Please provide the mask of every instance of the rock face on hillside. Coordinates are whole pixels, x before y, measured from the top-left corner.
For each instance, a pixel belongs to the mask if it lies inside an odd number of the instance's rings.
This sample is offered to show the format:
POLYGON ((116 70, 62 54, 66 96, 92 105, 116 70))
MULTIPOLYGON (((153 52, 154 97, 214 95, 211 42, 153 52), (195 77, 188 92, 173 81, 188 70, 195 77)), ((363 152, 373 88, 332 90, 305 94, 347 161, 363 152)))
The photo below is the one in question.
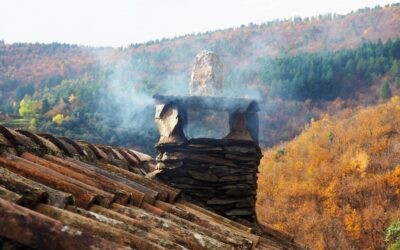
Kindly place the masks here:
POLYGON ((222 95, 223 85, 223 76, 222 72, 223 68, 222 64, 218 56, 214 53, 210 51, 203 51, 197 55, 196 58, 195 64, 192 70, 191 80, 190 85, 190 95, 206 95, 211 96, 218 95, 222 95))

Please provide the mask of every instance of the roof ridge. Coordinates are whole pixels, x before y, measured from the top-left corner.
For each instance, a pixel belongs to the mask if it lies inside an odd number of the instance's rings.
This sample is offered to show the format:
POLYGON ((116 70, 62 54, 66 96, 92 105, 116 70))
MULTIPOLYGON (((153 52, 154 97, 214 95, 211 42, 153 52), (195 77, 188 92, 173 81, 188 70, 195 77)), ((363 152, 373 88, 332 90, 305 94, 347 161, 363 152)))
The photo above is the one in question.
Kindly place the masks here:
POLYGON ((0 139, 0 144, 7 145, 9 146, 2 149, 12 153, 19 153, 27 151, 38 155, 47 154, 62 156, 69 156, 90 162, 99 161, 106 163, 116 164, 121 167, 130 171, 143 175, 149 173, 149 169, 154 167, 154 159, 150 156, 141 152, 128 148, 113 147, 105 145, 99 145, 80 140, 75 140, 62 136, 56 136, 45 133, 33 133, 26 130, 13 130, 0 125, 0 136, 3 135, 0 139))

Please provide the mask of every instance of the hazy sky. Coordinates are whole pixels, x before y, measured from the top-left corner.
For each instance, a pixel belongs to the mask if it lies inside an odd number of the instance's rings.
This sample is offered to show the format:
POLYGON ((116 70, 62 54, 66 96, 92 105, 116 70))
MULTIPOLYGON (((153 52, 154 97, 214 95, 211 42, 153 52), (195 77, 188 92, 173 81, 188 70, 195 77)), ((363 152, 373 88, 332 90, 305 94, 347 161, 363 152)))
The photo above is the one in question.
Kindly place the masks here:
POLYGON ((344 14, 357 9, 369 6, 383 5, 399 1, 376 0, 222 0, 100 0, 0 0, 0 39, 7 43, 18 42, 59 42, 98 46, 126 46, 132 43, 136 43, 164 37, 172 37, 189 33, 233 27, 252 22, 259 23, 279 18, 280 19, 296 16, 311 16, 328 13, 335 13, 344 14))

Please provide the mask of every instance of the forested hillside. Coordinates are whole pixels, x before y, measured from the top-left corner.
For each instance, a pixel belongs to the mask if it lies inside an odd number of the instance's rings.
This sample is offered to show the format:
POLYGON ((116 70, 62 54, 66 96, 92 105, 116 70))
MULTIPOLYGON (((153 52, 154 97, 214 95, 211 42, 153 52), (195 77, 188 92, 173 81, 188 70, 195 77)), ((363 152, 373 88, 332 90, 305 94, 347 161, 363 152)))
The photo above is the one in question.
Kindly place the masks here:
POLYGON ((52 44, 8 44, 0 43, 0 75, 13 78, 24 84, 32 82, 37 84, 44 81, 59 83, 61 79, 72 78, 78 75, 97 64, 114 63, 122 58, 133 57, 142 57, 142 61, 136 62, 142 66, 155 67, 171 72, 189 72, 194 56, 203 49, 209 49, 215 51, 222 57, 227 69, 237 66, 247 67, 251 65, 256 58, 275 57, 285 53, 291 55, 303 52, 313 52, 323 50, 336 50, 346 48, 353 48, 365 41, 385 41, 389 38, 395 39, 400 35, 399 18, 400 8, 397 3, 391 6, 379 7, 372 9, 367 8, 345 15, 327 14, 309 18, 293 18, 289 20, 277 20, 259 25, 251 24, 242 27, 199 34, 192 34, 181 37, 151 41, 145 44, 133 44, 127 49, 95 48, 56 43, 52 44), (56 77, 60 77, 57 82, 56 77))
POLYGON ((291 142, 277 146, 264 152, 258 184, 257 212, 260 219, 296 235, 297 240, 308 244, 311 249, 386 249, 385 231, 391 222, 400 218, 400 164, 400 149, 399 145, 400 135, 400 97, 393 97, 389 102, 380 105, 355 111, 348 109, 342 111, 340 116, 334 117, 326 116, 318 121, 312 121, 305 131, 291 142))
POLYGON ((326 112, 332 114, 344 108, 376 103, 399 91, 399 65, 400 6, 393 5, 360 10, 346 15, 327 15, 303 19, 296 18, 257 25, 251 24, 238 28, 185 36, 177 38, 132 45, 127 48, 94 48, 62 44, 0 44, 0 112, 5 125, 60 134, 70 137, 116 145, 135 145, 150 153, 157 138, 153 123, 153 104, 150 96, 157 93, 187 94, 190 72, 195 55, 203 49, 214 50, 224 62, 224 94, 228 96, 252 97, 260 101, 262 109, 260 114, 261 122, 260 142, 265 147, 295 137, 312 118, 317 119, 326 112))
MULTIPOLYGON (((309 53, 259 60, 257 68, 252 70, 252 77, 257 80, 247 85, 247 90, 241 91, 249 96, 256 94, 261 106, 261 128, 260 138, 263 145, 272 145, 280 141, 289 139, 299 133, 312 118, 317 119, 325 113, 335 114, 343 108, 374 104, 400 92, 400 39, 393 41, 389 39, 384 45, 382 42, 372 43, 367 42, 355 49, 345 49, 332 52, 323 52, 309 53)), ((134 81, 137 76, 131 62, 118 65, 118 71, 108 68, 99 68, 73 80, 63 80, 61 84, 34 89, 30 85, 18 87, 14 97, 20 101, 12 105, 7 98, 2 98, 3 112, 10 114, 17 113, 22 118, 9 120, 8 125, 15 126, 26 126, 33 130, 46 131, 71 137, 118 145, 129 145, 133 143, 150 152, 157 137, 153 122, 153 105, 150 94, 159 93, 167 93, 172 90, 183 91, 177 93, 186 93, 188 78, 176 79, 175 86, 162 80, 157 84, 149 82, 138 84, 134 81)), ((2 88, 6 91, 15 85, 3 83, 2 88)), ((227 94, 236 95, 227 89, 227 94)))

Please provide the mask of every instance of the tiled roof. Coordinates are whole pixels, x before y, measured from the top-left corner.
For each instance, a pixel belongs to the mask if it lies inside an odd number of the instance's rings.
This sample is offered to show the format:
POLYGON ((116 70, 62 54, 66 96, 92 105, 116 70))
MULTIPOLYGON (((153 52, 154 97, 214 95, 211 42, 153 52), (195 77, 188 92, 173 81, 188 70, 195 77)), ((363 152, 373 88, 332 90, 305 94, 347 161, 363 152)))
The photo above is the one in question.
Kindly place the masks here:
POLYGON ((0 247, 10 247, 28 249, 163 249, 291 249, 298 248, 291 237, 266 225, 261 225, 261 231, 242 225, 179 198, 180 191, 145 177, 146 173, 151 172, 155 167, 151 157, 133 150, 92 144, 82 141, 77 141, 45 134, 35 134, 25 131, 8 129, 0 125, 0 247))

